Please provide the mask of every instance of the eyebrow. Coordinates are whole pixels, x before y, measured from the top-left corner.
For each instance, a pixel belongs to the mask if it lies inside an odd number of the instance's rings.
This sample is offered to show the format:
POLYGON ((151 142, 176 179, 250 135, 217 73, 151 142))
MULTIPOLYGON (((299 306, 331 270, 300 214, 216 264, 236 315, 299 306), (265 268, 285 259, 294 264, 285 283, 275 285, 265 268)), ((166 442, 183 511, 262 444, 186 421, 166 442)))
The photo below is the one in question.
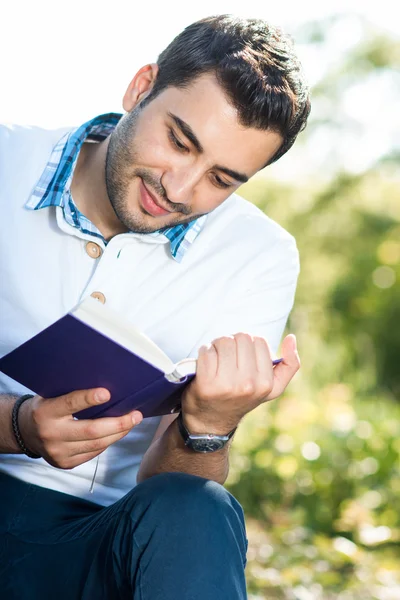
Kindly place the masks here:
MULTIPOLYGON (((169 111, 167 115, 171 118, 182 133, 192 144, 199 154, 204 153, 204 149, 190 125, 169 111)), ((215 165, 214 168, 222 172, 236 180, 242 183, 246 183, 250 178, 244 174, 220 165, 215 165)))
POLYGON ((236 180, 242 183, 246 183, 249 179, 249 177, 244 174, 216 164, 214 168, 226 174, 236 180))
POLYGON ((189 140, 196 149, 198 153, 203 153, 204 149, 191 127, 185 122, 177 116, 169 112, 168 111, 168 116, 174 121, 177 126, 181 131, 189 140))

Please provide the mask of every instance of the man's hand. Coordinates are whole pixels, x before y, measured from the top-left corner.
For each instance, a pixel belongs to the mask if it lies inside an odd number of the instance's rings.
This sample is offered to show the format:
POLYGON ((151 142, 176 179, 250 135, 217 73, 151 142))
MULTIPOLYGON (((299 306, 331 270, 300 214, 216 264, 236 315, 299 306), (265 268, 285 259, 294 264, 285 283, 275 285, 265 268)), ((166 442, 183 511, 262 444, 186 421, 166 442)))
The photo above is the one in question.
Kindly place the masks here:
POLYGON ((267 342, 262 338, 240 333, 230 337, 223 337, 216 340, 208 347, 202 347, 199 352, 196 377, 183 394, 182 407, 185 423, 191 433, 205 433, 226 434, 238 425, 243 416, 262 403, 276 398, 281 394, 300 367, 300 362, 296 346, 296 339, 294 335, 287 335, 282 344, 282 362, 273 367, 270 351, 267 342))
POLYGON ((110 445, 125 436, 133 427, 141 422, 144 416, 137 410, 121 417, 107 418, 101 418, 90 420, 77 420, 73 418, 73 414, 94 405, 104 403, 110 399, 110 392, 102 387, 90 390, 76 391, 57 398, 46 399, 36 396, 24 402, 20 408, 19 417, 19 426, 22 438, 27 448, 31 451, 40 455, 51 465, 63 469, 70 469, 83 463, 95 457, 106 449, 110 445))

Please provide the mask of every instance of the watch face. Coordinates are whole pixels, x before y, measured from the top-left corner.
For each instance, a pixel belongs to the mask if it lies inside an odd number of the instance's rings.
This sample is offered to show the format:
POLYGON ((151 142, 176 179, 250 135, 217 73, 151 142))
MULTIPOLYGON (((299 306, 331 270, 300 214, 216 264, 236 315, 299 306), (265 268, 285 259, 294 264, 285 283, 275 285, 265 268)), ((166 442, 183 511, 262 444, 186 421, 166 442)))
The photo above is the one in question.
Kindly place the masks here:
POLYGON ((218 436, 210 436, 202 438, 194 438, 190 437, 190 446, 194 451, 201 452, 214 452, 224 447, 225 443, 225 440, 219 438, 218 436))

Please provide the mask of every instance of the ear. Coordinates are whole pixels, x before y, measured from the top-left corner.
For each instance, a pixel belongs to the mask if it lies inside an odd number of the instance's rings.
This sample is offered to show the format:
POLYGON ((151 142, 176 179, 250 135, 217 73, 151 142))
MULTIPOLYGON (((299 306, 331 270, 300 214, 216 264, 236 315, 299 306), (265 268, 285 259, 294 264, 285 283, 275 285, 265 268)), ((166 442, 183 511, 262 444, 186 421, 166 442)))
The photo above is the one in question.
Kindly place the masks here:
POLYGON ((134 77, 130 83, 125 93, 123 100, 123 107, 126 112, 131 111, 151 90, 155 82, 158 72, 158 65, 154 63, 153 64, 149 64, 141 68, 134 77))

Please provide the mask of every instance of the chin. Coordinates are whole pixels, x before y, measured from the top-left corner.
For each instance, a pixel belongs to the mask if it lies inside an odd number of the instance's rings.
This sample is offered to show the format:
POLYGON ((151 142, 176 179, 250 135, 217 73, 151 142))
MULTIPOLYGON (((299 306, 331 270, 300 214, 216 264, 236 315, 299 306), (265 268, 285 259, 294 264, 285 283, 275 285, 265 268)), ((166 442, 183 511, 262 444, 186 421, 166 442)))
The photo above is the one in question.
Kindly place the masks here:
POLYGON ((132 216, 131 214, 129 218, 120 218, 120 220, 126 228, 130 231, 134 233, 153 233, 161 229, 172 226, 167 222, 169 221, 165 222, 165 219, 157 219, 153 217, 146 214, 132 216))
POLYGON ((133 201, 130 210, 128 209, 129 203, 126 198, 125 201, 113 205, 114 210, 120 222, 130 231, 136 233, 153 233, 161 229, 172 227, 182 224, 185 224, 198 217, 193 216, 189 218, 184 216, 177 212, 162 216, 154 216, 147 213, 140 205, 133 201), (132 205, 136 207, 134 209, 132 205))

